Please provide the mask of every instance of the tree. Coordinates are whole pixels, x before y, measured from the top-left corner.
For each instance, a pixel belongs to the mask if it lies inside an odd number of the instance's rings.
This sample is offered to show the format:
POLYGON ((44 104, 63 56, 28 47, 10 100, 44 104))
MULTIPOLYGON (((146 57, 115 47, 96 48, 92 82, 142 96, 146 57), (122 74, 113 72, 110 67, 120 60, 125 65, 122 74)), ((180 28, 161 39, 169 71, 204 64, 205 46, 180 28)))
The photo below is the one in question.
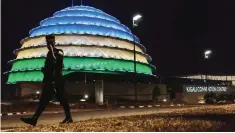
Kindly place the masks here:
POLYGON ((155 86, 152 93, 152 100, 155 101, 157 100, 158 102, 158 98, 160 95, 160 89, 158 85, 155 85, 155 86))
POLYGON ((183 88, 182 85, 174 83, 172 84, 168 84, 167 87, 167 93, 171 94, 170 95, 170 98, 171 100, 176 98, 176 93, 182 93, 183 92, 183 88))
POLYGON ((205 103, 208 104, 212 104, 216 103, 216 94, 212 92, 210 93, 205 94, 204 99, 205 99, 205 103))

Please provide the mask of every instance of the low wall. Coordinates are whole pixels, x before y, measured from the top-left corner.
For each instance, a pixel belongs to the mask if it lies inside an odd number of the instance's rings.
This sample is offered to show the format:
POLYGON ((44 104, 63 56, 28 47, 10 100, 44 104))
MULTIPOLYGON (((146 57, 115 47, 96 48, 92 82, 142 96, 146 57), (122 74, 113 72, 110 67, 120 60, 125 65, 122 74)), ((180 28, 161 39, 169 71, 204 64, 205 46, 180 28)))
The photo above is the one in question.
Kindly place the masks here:
MULTIPOLYGON (((124 99, 133 100, 135 99, 135 93, 134 84, 132 83, 116 83, 104 82, 104 97, 107 98, 120 98, 124 99)), ((94 82, 90 83, 78 82, 76 83, 66 83, 65 85, 65 89, 67 93, 74 95, 85 95, 85 94, 89 95, 93 95, 94 93, 94 82)), ((137 84, 137 99, 141 101, 150 100, 152 100, 152 92, 154 88, 155 85, 153 84, 137 84)), ((23 96, 31 94, 36 94, 37 90, 41 91, 42 84, 28 83, 23 83, 19 86, 21 86, 21 96, 23 96)))

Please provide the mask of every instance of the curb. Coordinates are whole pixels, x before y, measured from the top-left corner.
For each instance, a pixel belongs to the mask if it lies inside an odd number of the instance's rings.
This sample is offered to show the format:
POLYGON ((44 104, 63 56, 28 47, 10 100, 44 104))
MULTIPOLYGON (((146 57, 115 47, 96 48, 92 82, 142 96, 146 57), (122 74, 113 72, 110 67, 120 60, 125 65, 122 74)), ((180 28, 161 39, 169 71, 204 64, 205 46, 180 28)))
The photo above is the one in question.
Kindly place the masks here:
POLYGON ((119 106, 119 109, 132 108, 132 109, 135 108, 148 108, 161 107, 168 107, 181 106, 186 106, 188 105, 180 104, 171 104, 169 105, 137 105, 139 106, 135 105, 137 106, 132 105, 124 106, 119 106))
MULTIPOLYGON (((28 112, 30 111, 26 112, 21 112, 7 113, 1 113, 0 116, 10 116, 17 115, 30 114, 34 114, 34 112, 28 112)), ((54 114, 63 113, 63 111, 50 111, 46 112, 46 111, 42 113, 47 114, 54 114)), ((77 110, 71 110, 71 113, 79 111, 77 110)), ((104 110, 102 109, 93 109, 96 110, 104 110)), ((82 110, 85 111, 93 111, 91 110, 82 110)))
MULTIPOLYGON (((7 116, 20 115, 27 114, 31 114, 31 112, 16 112, 12 113, 1 113, 0 116, 7 116)), ((60 113, 60 111, 54 111, 56 112, 51 112, 49 113, 55 114, 60 113)), ((46 113, 48 113, 47 111, 46 113)))
MULTIPOLYGON (((130 109, 139 108, 147 108, 162 107, 168 107, 179 106, 177 107, 182 106, 186 106, 183 104, 173 104, 169 105, 140 105, 136 106, 132 105, 126 106, 119 106, 119 109, 132 108, 130 109)), ((14 113, 11 112, 9 113, 1 113, 0 116, 7 116, 18 115, 22 115, 27 113, 31 113, 29 112, 12 112, 14 113)), ((60 111, 59 111, 55 111, 53 112, 49 112, 55 114, 60 113, 60 111)))
POLYGON ((1 113, 0 116, 6 116, 19 115, 26 114, 28 112, 15 112, 13 113, 1 113))

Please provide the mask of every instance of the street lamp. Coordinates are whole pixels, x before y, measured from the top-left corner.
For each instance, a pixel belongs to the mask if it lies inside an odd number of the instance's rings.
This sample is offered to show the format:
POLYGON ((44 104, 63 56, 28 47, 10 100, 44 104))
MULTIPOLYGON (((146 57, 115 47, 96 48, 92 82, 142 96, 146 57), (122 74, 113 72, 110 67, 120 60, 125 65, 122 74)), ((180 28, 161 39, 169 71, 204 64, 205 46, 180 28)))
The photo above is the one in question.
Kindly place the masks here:
POLYGON ((206 50, 204 53, 205 59, 208 59, 209 57, 209 55, 213 52, 210 50, 206 50))
POLYGON ((141 18, 142 18, 142 16, 138 14, 134 16, 133 19, 133 27, 135 26, 139 26, 134 22, 137 21, 141 18))
MULTIPOLYGON (((211 55, 212 51, 210 50, 205 50, 204 55, 205 59, 208 60, 210 55, 211 55)), ((206 79, 207 92, 208 94, 208 72, 206 71, 206 79)), ((207 64, 206 66, 207 70, 206 68, 207 71, 208 67, 207 61, 206 63, 207 64)))
MULTIPOLYGON (((135 93, 135 99, 137 102, 137 95, 136 80, 136 45, 135 40, 135 36, 133 33, 134 50, 133 48, 134 58, 134 67, 135 81, 134 85, 135 93)), ((142 16, 138 14, 136 15, 132 18, 133 22, 133 31, 134 33, 134 28, 138 26, 137 23, 134 22, 136 22, 142 18, 142 16)))

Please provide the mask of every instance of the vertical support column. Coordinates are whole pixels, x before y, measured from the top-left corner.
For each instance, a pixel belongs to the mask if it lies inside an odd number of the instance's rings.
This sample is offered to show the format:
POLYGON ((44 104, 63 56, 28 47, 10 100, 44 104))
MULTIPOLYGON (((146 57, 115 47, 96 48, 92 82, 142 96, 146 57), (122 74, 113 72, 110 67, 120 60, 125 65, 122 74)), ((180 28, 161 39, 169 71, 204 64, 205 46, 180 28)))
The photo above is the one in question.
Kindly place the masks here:
POLYGON ((21 86, 18 84, 15 85, 16 89, 15 96, 20 97, 21 95, 21 86))
POLYGON ((166 84, 159 84, 160 91, 160 95, 161 95, 159 100, 163 101, 164 99, 169 100, 169 96, 167 92, 167 88, 166 84))
POLYGON ((96 104, 103 104, 103 98, 104 100, 103 92, 104 88, 103 84, 103 80, 96 80, 95 83, 95 100, 96 104))
POLYGON ((15 93, 16 98, 17 97, 20 96, 20 88, 16 88, 15 93))

